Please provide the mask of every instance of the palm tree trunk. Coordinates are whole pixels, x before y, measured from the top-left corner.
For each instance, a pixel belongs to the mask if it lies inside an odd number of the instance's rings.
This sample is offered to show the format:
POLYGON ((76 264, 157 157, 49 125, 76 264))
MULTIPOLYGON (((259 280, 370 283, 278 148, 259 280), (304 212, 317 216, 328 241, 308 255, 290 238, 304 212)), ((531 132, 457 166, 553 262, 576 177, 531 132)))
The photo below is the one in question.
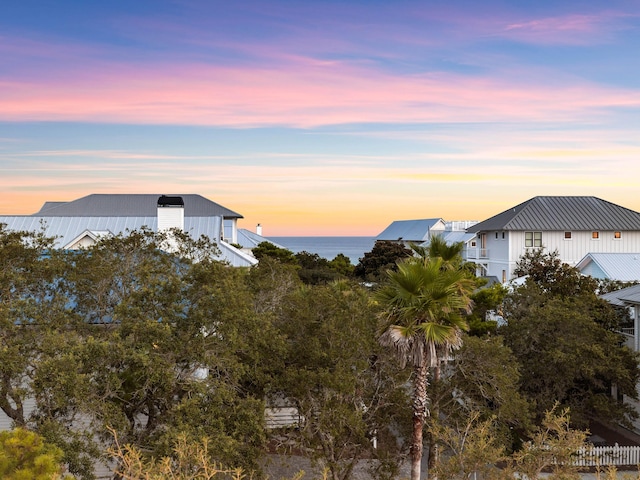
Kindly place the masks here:
POLYGON ((420 480, 421 476, 421 469, 423 446, 423 432, 427 408, 427 378, 428 368, 425 361, 422 365, 416 365, 414 368, 413 391, 413 427, 412 440, 410 449, 411 459, 411 480, 420 480))
MULTIPOLYGON (((432 475, 435 470, 435 468, 439 461, 439 456, 440 454, 439 447, 430 429, 429 434, 429 440, 428 461, 427 459, 428 466, 429 478, 432 480, 437 480, 435 473, 432 475)), ((438 386, 441 376, 441 364, 438 359, 434 368, 433 381, 434 386, 438 386)), ((431 422, 439 422, 439 414, 438 403, 434 402, 431 406, 430 414, 432 418, 431 422)))

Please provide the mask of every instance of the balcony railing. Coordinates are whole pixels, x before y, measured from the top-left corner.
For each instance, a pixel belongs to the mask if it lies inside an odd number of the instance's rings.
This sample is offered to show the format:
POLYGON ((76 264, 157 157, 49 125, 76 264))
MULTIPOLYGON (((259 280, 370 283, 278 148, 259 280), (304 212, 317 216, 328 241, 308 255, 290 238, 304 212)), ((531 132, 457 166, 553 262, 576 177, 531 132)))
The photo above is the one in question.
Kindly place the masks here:
POLYGON ((467 259, 484 259, 489 258, 489 249, 483 248, 470 248, 468 249, 467 250, 467 259))

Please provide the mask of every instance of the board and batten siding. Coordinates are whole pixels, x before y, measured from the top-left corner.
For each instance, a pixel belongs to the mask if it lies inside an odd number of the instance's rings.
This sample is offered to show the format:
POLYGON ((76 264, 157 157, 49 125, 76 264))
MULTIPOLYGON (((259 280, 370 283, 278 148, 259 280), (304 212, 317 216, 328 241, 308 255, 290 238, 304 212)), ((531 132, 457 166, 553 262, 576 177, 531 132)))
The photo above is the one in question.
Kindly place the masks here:
MULTIPOLYGON (((614 238, 615 231, 598 231, 598 238, 594 239, 592 235, 593 231, 571 231, 571 239, 565 239, 565 231, 542 231, 542 246, 546 252, 557 251, 561 260, 573 267, 589 253, 640 253, 640 231, 620 231, 620 238, 614 238)), ((486 249, 488 253, 488 260, 479 260, 479 263, 487 263, 486 275, 494 276, 501 280, 505 278, 502 271, 506 272, 506 281, 514 278, 513 272, 517 263, 527 250, 535 250, 536 247, 525 247, 525 231, 487 231, 486 236, 486 249)))
MULTIPOLYGON (((614 238, 614 231, 598 231, 599 239, 592 238, 592 231, 571 231, 571 239, 565 239, 565 231, 557 232, 548 232, 542 231, 542 245, 547 252, 558 251, 561 260, 570 265, 576 265, 587 253, 633 253, 640 252, 640 232, 630 231, 620 231, 621 239, 614 238)), ((526 250, 525 243, 525 232, 510 232, 513 237, 511 259, 517 261, 526 250)))

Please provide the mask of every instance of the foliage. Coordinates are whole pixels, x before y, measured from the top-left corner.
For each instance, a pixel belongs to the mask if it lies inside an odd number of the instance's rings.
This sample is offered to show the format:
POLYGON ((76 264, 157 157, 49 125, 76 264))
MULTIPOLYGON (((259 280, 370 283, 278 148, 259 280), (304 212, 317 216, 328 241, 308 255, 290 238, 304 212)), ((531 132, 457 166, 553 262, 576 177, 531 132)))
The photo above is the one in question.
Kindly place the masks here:
POLYGON ((286 264, 297 265, 298 261, 290 250, 278 247, 270 242, 264 241, 251 250, 256 259, 261 260, 266 257, 275 259, 282 263, 286 264))
POLYGON ((585 294, 594 296, 599 283, 594 278, 582 275, 578 269, 562 262, 557 251, 547 252, 541 249, 528 251, 518 260, 514 273, 517 277, 528 276, 528 280, 538 286, 541 292, 546 295, 557 296, 564 298, 585 294))
POLYGON ((493 435, 497 438, 508 452, 517 447, 521 437, 531 429, 531 406, 519 390, 521 381, 520 368, 513 351, 504 345, 501 337, 490 337, 482 338, 467 336, 462 346, 456 353, 449 373, 442 378, 441 385, 433 385, 432 401, 438 403, 440 412, 447 412, 440 419, 433 419, 434 425, 446 427, 465 425, 465 432, 468 425, 491 421, 493 435))
POLYGON ((620 393, 637 398, 635 386, 640 376, 636 355, 622 344, 622 337, 614 331, 620 323, 621 317, 615 309, 596 295, 597 282, 590 278, 581 276, 577 269, 561 262, 555 253, 547 254, 537 251, 525 256, 519 264, 520 271, 529 275, 528 281, 505 299, 505 316, 508 324, 499 330, 517 358, 522 370, 522 391, 536 406, 538 418, 557 401, 563 407, 570 407, 576 425, 585 425, 592 414, 606 421, 627 421, 635 415, 632 409, 610 396, 611 385, 616 385, 620 393))
POLYGON ((110 440, 110 428, 118 432, 119 438, 148 452, 163 453, 178 434, 209 437, 218 461, 253 468, 265 442, 262 395, 270 373, 265 373, 271 340, 269 318, 257 312, 245 269, 234 269, 212 259, 215 246, 203 239, 194 242, 184 237, 159 234, 144 230, 104 238, 86 251, 58 252, 50 250, 51 241, 36 235, 0 231, 0 257, 2 281, 0 288, 0 375, 0 408, 18 425, 28 425, 63 450, 70 471, 85 479, 93 478, 92 463, 99 453, 94 439, 110 440), (35 399, 35 409, 27 415, 24 408, 26 399, 35 399))
MULTIPOLYGON (((53 445, 46 443, 40 435, 22 428, 17 428, 13 430, 0 432, 0 477, 5 480, 59 480, 63 478, 63 472, 62 460, 63 454, 62 450, 53 445)), ((71 476, 64 476, 68 480, 71 476)))
POLYGON ((400 260, 412 256, 412 251, 401 243, 389 241, 376 241, 373 248, 370 252, 366 252, 354 269, 354 275, 360 279, 369 282, 380 282, 386 280, 386 270, 396 270, 396 263, 400 260))
POLYGON ((93 293, 82 303, 87 312, 101 311, 101 319, 112 319, 101 328, 95 329, 85 341, 83 366, 92 386, 84 403, 92 415, 94 426, 104 439, 109 438, 108 429, 114 429, 123 441, 160 453, 166 452, 167 446, 177 433, 208 436, 221 460, 236 465, 253 466, 264 439, 262 431, 262 401, 243 396, 241 388, 248 363, 259 363, 251 357, 252 341, 264 341, 259 335, 250 295, 246 289, 244 270, 230 268, 218 262, 204 259, 193 264, 160 251, 157 239, 150 235, 133 233, 126 237, 115 237, 100 243, 77 260, 82 272, 99 271, 106 288, 97 292, 86 285, 82 291, 93 293), (117 302, 105 304, 99 300, 104 293, 117 296, 117 302))
POLYGON ((634 354, 628 349, 620 345, 619 335, 604 329, 580 309, 580 303, 552 299, 542 305, 534 306, 522 315, 509 317, 507 325, 501 328, 506 344, 512 349, 522 369, 522 392, 533 401, 539 414, 548 409, 557 401, 564 407, 570 407, 579 425, 585 425, 591 414, 607 420, 622 420, 633 412, 610 396, 611 385, 616 384, 620 392, 636 398, 635 386, 639 377, 638 365, 634 354))
MULTIPOLYGON (((280 393, 293 403, 305 420, 300 429, 289 432, 289 436, 314 460, 327 470, 330 478, 337 480, 349 478, 357 462, 363 458, 399 458, 395 435, 403 431, 398 413, 407 402, 403 390, 399 387, 405 380, 386 359, 376 340, 376 317, 367 291, 361 287, 342 281, 323 286, 306 286, 299 289, 288 298, 280 322, 289 346, 285 359, 286 367, 280 380, 280 393), (377 441, 377 450, 372 444, 377 441)), ((395 467, 386 462, 386 468, 395 467)))
POLYGON ((341 277, 340 273, 333 268, 330 262, 326 259, 321 257, 317 254, 304 251, 295 254, 299 267, 298 274, 301 280, 306 284, 325 284, 338 279, 341 277))
POLYGON ((505 458, 505 449, 495 432, 496 428, 495 421, 491 418, 483 420, 478 412, 472 412, 470 416, 460 423, 454 423, 446 426, 440 424, 434 425, 432 432, 435 440, 446 448, 445 458, 435 466, 433 474, 439 479, 445 480, 460 479, 468 480, 472 478, 476 478, 478 474, 482 478, 490 478, 495 475, 495 465, 505 458))
POLYGON ((345 277, 349 278, 354 276, 355 266, 352 264, 350 259, 345 255, 340 253, 334 257, 335 258, 328 263, 330 267, 341 275, 345 277))
POLYGON ((542 424, 538 427, 530 440, 526 442, 520 450, 512 454, 508 460, 508 465, 504 472, 511 478, 520 478, 524 477, 533 480, 540 478, 543 471, 549 471, 547 478, 560 479, 573 479, 578 480, 580 476, 578 467, 573 464, 573 457, 579 449, 585 445, 588 432, 572 429, 570 425, 569 409, 558 410, 558 406, 554 405, 551 410, 545 412, 542 424))
POLYGON ((468 319, 470 328, 469 333, 471 335, 482 336, 488 334, 495 334, 497 329, 497 321, 487 319, 488 312, 494 312, 499 315, 502 315, 502 305, 508 292, 506 288, 500 283, 496 283, 488 287, 482 287, 476 290, 471 296, 473 303, 473 307, 468 319))
POLYGON ((262 242, 252 250, 255 257, 262 262, 264 259, 273 259, 283 264, 296 266, 298 275, 305 284, 325 284, 352 274, 353 268, 348 258, 341 253, 331 261, 321 257, 317 254, 304 251, 294 254, 289 250, 277 247, 269 242, 262 242))
POLYGON ((246 476, 241 468, 232 469, 224 468, 211 460, 213 456, 208 439, 204 438, 198 441, 190 441, 185 435, 179 435, 172 445, 171 454, 160 459, 150 458, 142 454, 138 448, 129 444, 121 445, 117 438, 111 450, 112 456, 117 459, 119 465, 115 473, 123 480, 204 480, 223 479, 240 480, 246 476))

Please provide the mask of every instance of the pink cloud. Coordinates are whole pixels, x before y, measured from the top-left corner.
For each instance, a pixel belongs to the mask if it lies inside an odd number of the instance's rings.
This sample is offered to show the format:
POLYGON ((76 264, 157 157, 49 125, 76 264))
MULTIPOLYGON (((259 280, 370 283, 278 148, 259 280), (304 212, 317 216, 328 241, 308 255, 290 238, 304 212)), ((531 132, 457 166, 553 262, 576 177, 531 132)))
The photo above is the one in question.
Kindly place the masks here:
POLYGON ((394 75, 371 69, 332 62, 298 61, 270 68, 218 67, 200 64, 175 64, 135 67, 127 65, 87 63, 83 72, 76 69, 62 79, 34 78, 28 81, 0 82, 0 121, 76 121, 163 124, 213 125, 243 127, 273 125, 310 127, 321 125, 368 122, 466 122, 582 119, 594 110, 625 106, 640 107, 640 92, 585 84, 566 86, 516 83, 488 78, 473 78, 448 74, 418 75, 394 75))

